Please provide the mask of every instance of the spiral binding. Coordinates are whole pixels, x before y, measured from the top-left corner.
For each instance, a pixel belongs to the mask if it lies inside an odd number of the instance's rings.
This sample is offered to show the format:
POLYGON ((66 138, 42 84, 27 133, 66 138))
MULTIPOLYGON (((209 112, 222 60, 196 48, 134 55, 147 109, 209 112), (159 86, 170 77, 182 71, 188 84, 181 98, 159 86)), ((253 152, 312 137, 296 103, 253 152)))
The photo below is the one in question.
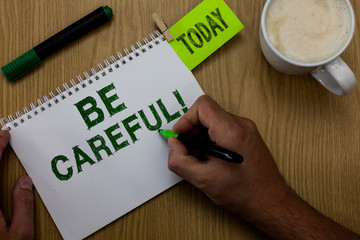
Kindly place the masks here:
POLYGON ((155 46, 160 44, 160 40, 165 42, 165 39, 161 33, 157 30, 153 33, 149 34, 151 41, 146 37, 143 38, 143 44, 139 41, 136 42, 136 46, 131 44, 129 51, 128 48, 124 48, 125 55, 123 56, 120 51, 115 54, 118 56, 111 56, 103 61, 104 63, 104 67, 101 63, 97 64, 97 71, 94 67, 90 69, 91 75, 87 72, 83 72, 83 75, 76 75, 77 82, 73 79, 70 80, 70 85, 63 83, 64 91, 59 87, 55 88, 57 95, 50 91, 49 96, 45 95, 41 98, 37 99, 37 106, 33 103, 16 112, 15 115, 11 114, 7 117, 1 118, 0 123, 3 129, 10 131, 26 121, 29 120, 38 115, 62 101, 71 96, 76 92, 77 92, 103 77, 143 54, 150 50, 155 46))

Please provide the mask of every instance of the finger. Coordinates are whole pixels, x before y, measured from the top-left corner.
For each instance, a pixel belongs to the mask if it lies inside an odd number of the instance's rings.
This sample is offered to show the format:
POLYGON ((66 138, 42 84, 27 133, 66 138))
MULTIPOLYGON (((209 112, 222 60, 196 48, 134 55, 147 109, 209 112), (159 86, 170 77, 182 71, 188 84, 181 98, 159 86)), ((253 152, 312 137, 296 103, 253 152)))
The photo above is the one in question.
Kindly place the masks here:
POLYGON ((227 119, 229 116, 215 101, 208 96, 204 95, 199 97, 193 105, 183 117, 179 119, 179 121, 174 125, 173 130, 179 133, 188 132, 195 128, 199 127, 201 125, 208 129, 211 125, 216 123, 220 121, 227 115, 227 119))
POLYGON ((5 149, 9 141, 9 132, 5 130, 1 130, 0 133, 0 159, 2 156, 3 150, 5 149))
POLYGON ((17 182, 13 190, 13 215, 12 222, 10 228, 10 232, 12 236, 16 239, 34 239, 34 201, 33 186, 31 178, 27 176, 22 176, 17 182))
POLYGON ((7 228, 7 219, 6 217, 0 209, 0 233, 7 228))
POLYGON ((222 147, 228 148, 233 151, 237 151, 239 147, 239 138, 244 140, 247 136, 246 130, 245 130, 242 118, 233 116, 221 108, 214 100, 205 95, 200 97, 182 118, 174 125, 173 130, 175 132, 182 133, 186 132, 191 133, 200 126, 204 126, 207 130, 207 135, 210 137, 211 141, 222 147))
POLYGON ((169 153, 168 165, 169 169, 178 175, 191 183, 195 185, 196 181, 196 177, 201 175, 202 169, 202 164, 199 160, 192 156, 188 154, 188 150, 180 141, 172 137, 168 139, 169 153))

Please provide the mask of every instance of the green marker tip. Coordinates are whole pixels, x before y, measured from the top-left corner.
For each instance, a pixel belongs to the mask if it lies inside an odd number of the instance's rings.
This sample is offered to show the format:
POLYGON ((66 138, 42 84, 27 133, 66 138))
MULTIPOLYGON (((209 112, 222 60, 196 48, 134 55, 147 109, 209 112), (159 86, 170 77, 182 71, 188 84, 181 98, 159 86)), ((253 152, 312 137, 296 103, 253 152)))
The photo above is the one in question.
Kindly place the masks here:
POLYGON ((177 138, 178 136, 179 135, 175 133, 171 130, 167 130, 161 129, 157 131, 161 134, 161 135, 167 139, 171 138, 169 137, 173 137, 177 138))

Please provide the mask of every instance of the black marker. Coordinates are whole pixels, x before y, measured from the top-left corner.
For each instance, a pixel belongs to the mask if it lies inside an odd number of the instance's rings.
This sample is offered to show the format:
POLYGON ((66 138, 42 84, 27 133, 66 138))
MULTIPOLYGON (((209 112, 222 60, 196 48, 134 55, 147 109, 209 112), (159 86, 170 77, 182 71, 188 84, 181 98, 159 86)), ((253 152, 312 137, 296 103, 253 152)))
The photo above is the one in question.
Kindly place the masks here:
POLYGON ((41 63, 43 59, 44 59, 61 48, 76 40, 94 29, 109 21, 113 14, 111 8, 107 6, 104 7, 100 7, 86 16, 69 26, 43 42, 6 65, 1 68, 1 70, 8 80, 12 82, 26 73, 41 63))
POLYGON ((210 155, 229 162, 236 163, 242 163, 244 158, 240 155, 236 153, 226 149, 220 147, 210 143, 205 142, 201 142, 186 134, 177 134, 170 130, 159 130, 160 135, 161 134, 167 139, 171 137, 175 137, 176 138, 187 147, 197 150, 204 154, 210 155))

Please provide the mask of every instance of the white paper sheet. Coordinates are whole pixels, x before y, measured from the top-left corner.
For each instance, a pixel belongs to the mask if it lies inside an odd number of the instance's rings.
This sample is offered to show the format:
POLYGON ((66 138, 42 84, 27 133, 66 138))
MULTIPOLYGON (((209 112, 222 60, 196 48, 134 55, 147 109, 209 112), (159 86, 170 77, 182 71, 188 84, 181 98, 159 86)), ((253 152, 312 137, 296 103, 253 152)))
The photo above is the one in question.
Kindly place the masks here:
MULTIPOLYGON (((102 77, 99 72, 100 79, 75 92, 70 96, 65 92, 66 100, 61 100, 56 104, 51 99, 52 108, 46 106, 46 110, 20 124, 10 131, 10 143, 28 173, 64 239, 82 239, 135 208, 182 180, 167 169, 168 150, 166 141, 155 131, 148 130, 138 112, 142 109, 152 125, 157 122, 148 107, 153 104, 162 121, 161 128, 171 128, 178 118, 168 124, 157 102, 160 98, 170 116, 178 111, 182 116, 184 106, 178 101, 173 92, 178 91, 188 109, 203 92, 192 75, 166 41, 159 40, 160 43, 134 59, 116 69, 112 64, 113 72, 106 71, 107 75, 102 77), (105 120, 88 130, 87 126, 75 104, 89 96, 96 100, 97 107, 103 111, 105 120), (110 103, 114 109, 124 102, 126 109, 111 116, 97 92, 112 83, 116 89, 108 92, 104 97, 109 98, 115 94, 119 97, 110 103), (105 150, 98 151, 103 160, 97 160, 87 141, 100 134, 113 154, 109 156, 105 150), (104 131, 118 122, 119 128, 111 133, 115 135, 121 132, 123 136, 117 140, 118 145, 127 139, 129 145, 115 152, 114 147, 104 131), (52 160, 59 155, 67 156, 68 161, 58 161, 55 167, 63 175, 68 174, 68 168, 72 170, 72 176, 67 180, 59 180, 52 168, 52 160), (79 148, 96 163, 85 162, 81 165, 82 171, 78 172, 73 148, 75 148, 80 161, 84 161, 84 154, 79 154, 79 148), (128 123, 129 128, 134 127, 137 141, 133 142, 122 121, 134 114, 136 118, 128 123), (136 129, 137 122, 141 128, 136 129)), ((97 115, 93 114, 91 118, 96 119, 97 115)))

